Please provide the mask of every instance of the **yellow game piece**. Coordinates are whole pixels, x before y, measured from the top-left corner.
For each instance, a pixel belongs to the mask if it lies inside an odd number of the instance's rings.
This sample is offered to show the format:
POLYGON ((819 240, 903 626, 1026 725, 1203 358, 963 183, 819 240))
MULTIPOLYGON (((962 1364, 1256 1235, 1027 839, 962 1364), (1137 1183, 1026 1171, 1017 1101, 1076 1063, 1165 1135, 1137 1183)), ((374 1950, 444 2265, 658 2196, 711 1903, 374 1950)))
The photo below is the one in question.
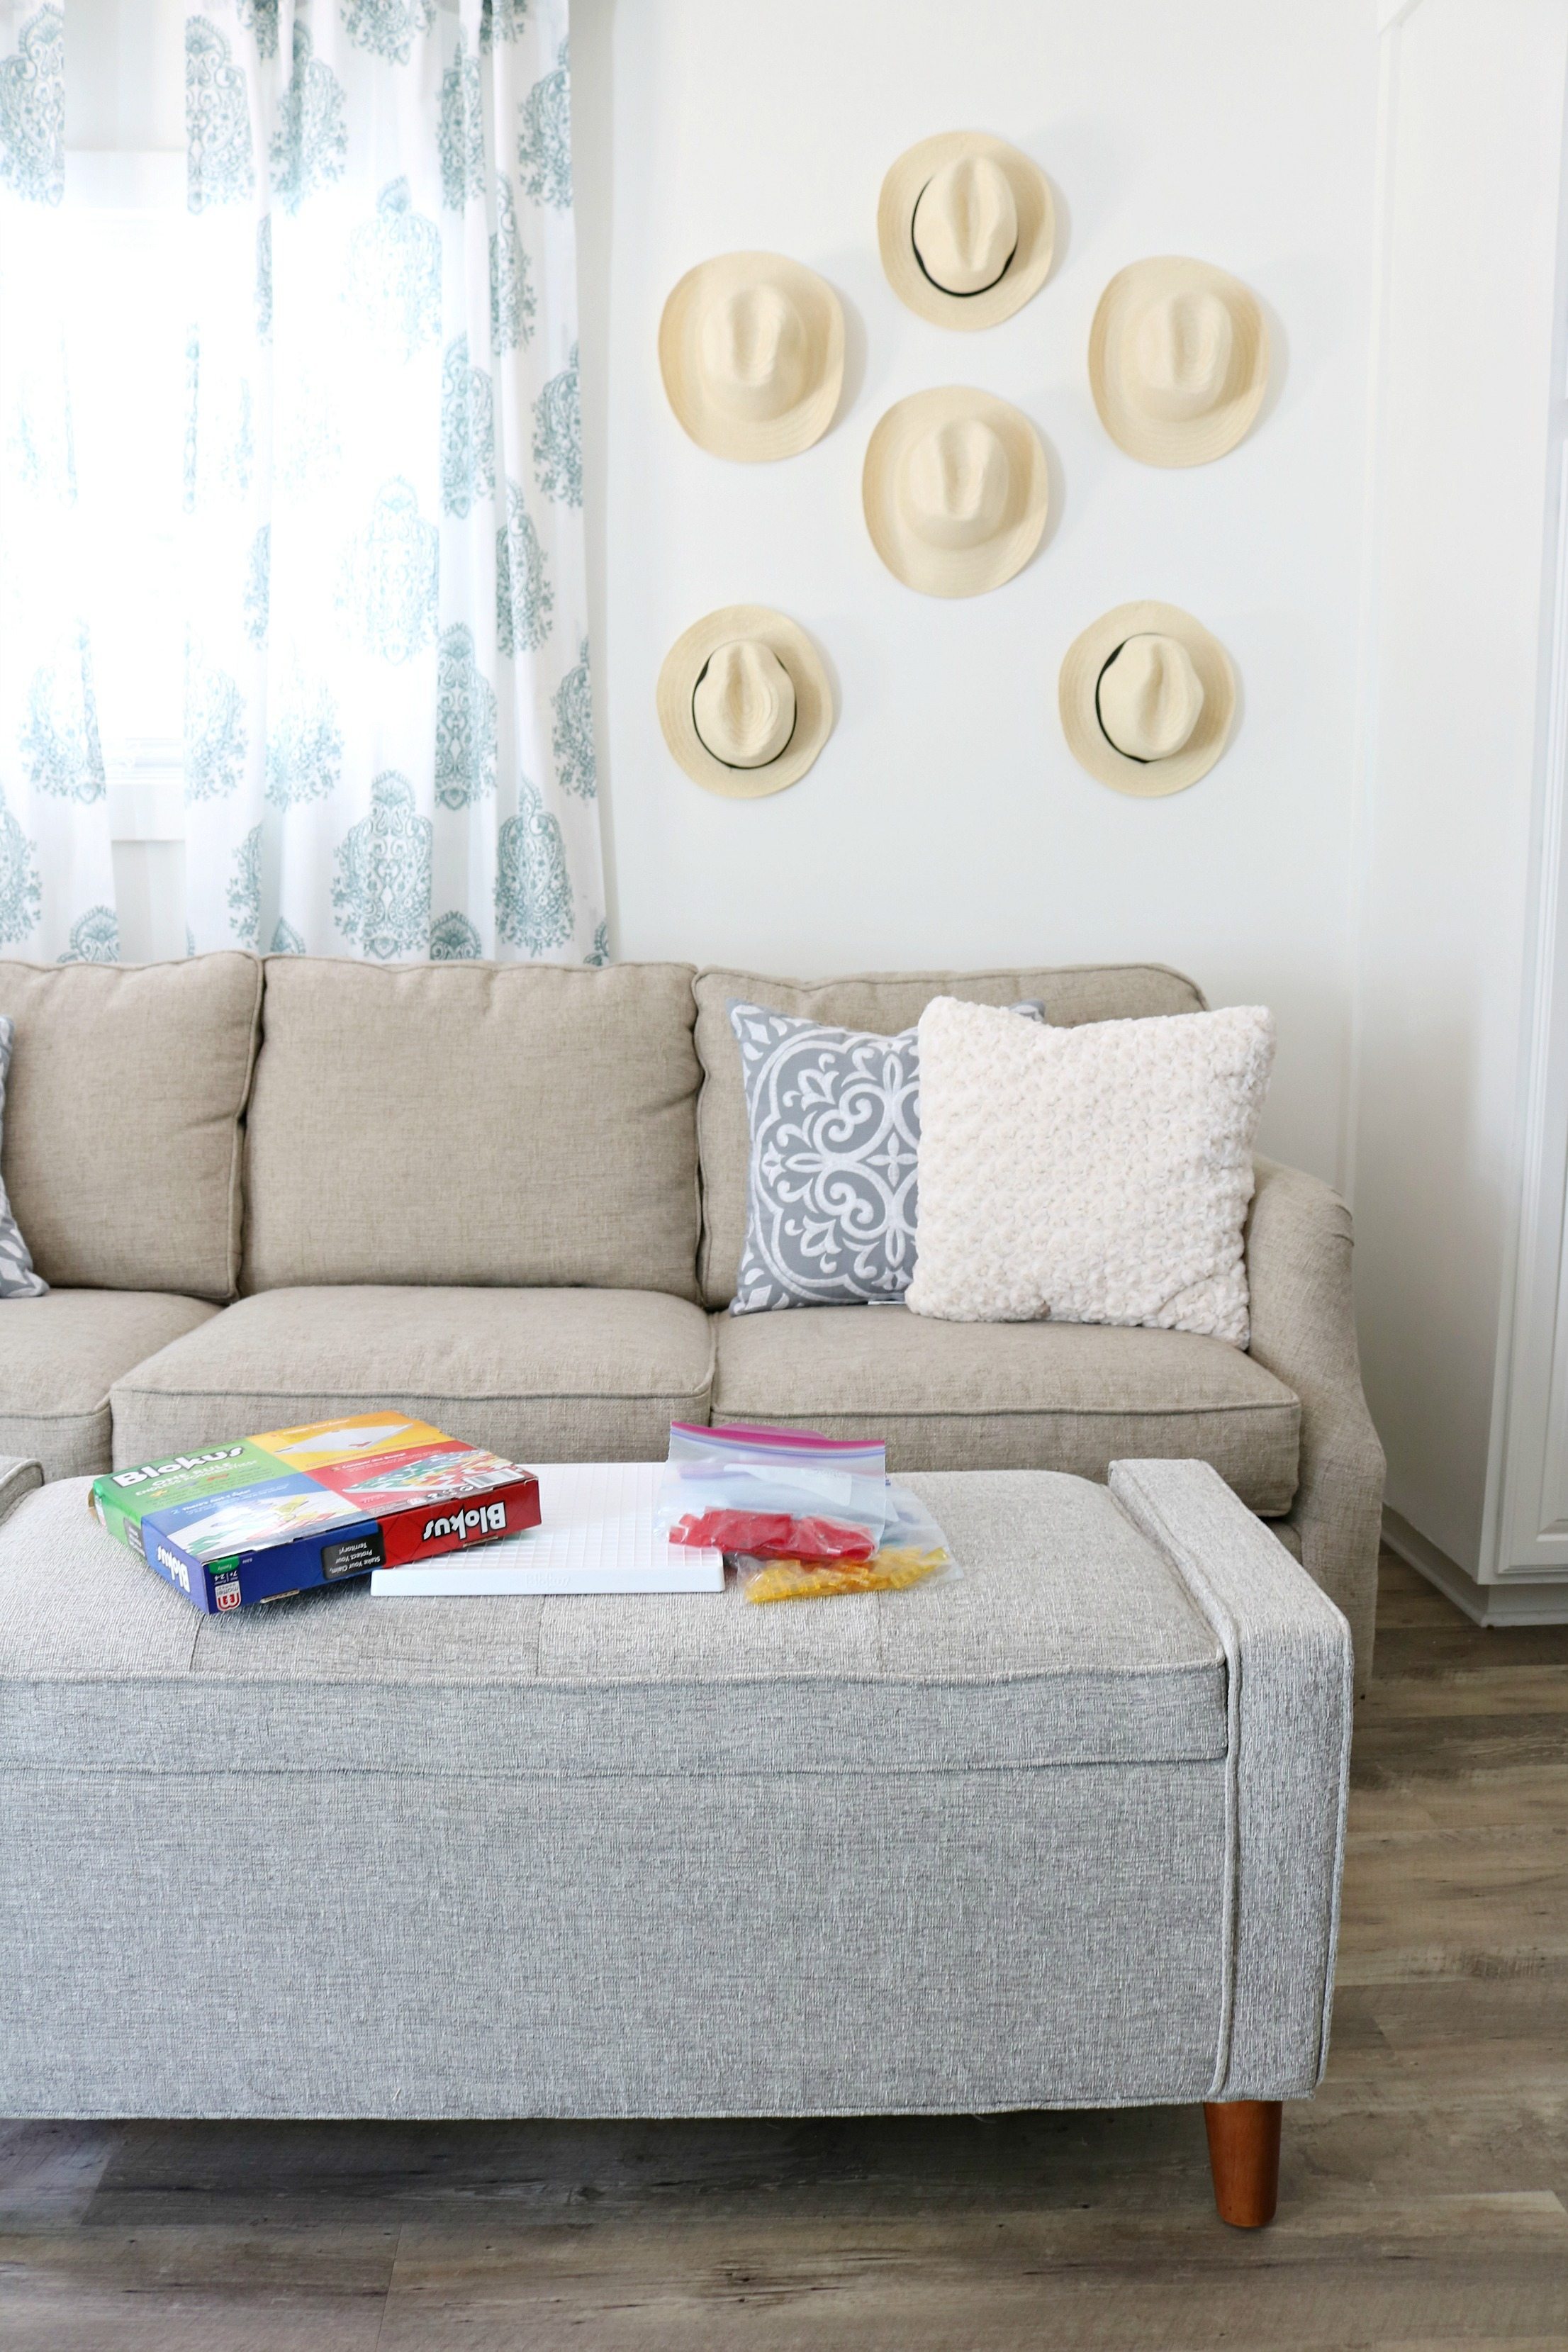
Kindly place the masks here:
POLYGON ((745 1582, 746 1599, 762 1603, 909 1588, 931 1578, 951 1564, 951 1555, 942 1549, 921 1551, 910 1547, 889 1547, 863 1561, 842 1561, 813 1565, 795 1559, 770 1561, 745 1582))

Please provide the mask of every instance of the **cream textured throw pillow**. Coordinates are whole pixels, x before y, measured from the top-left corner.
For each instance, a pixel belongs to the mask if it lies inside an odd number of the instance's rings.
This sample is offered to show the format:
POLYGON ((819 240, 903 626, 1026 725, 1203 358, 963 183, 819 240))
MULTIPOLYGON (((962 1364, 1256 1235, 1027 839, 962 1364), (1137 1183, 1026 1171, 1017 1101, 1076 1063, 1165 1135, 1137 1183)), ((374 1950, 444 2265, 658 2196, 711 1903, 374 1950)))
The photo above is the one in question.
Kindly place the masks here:
POLYGON ((1253 1189, 1251 1150, 1275 1049, 1272 1016, 1261 1007, 1056 1027, 1023 1022, 1006 1012, 941 997, 929 1004, 919 1024, 922 1103, 917 1262, 906 1305, 915 1313, 941 1319, 986 1321, 1039 1319, 1168 1328, 1209 1335, 1246 1347, 1249 1336, 1242 1229, 1253 1189))

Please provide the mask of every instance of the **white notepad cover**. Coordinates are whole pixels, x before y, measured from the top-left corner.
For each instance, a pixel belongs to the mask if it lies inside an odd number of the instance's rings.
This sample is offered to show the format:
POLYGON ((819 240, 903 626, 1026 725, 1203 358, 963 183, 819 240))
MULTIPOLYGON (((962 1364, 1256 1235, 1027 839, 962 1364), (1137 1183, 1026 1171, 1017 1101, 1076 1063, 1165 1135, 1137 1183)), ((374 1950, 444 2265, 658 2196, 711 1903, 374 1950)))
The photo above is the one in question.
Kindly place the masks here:
POLYGON ((439 1597, 722 1591, 723 1555, 716 1549, 670 1546, 654 1528, 654 1510, 664 1465, 656 1463, 537 1465, 542 1525, 522 1535, 413 1565, 374 1570, 370 1580, 374 1597, 439 1597))

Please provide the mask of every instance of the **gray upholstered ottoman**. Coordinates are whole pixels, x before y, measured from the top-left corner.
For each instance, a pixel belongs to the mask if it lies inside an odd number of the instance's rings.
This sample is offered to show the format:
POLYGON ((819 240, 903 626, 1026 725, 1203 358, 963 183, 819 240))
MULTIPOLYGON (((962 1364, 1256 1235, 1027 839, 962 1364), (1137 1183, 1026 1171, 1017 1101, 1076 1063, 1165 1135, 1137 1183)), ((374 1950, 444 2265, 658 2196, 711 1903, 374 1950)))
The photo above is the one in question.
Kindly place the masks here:
POLYGON ((15 2116, 473 2116, 805 2114, 1204 2101, 1231 2218, 1266 2219, 1280 2100, 1310 2093, 1324 2060, 1352 1706, 1345 1620, 1208 1467, 1153 1461, 1115 1467, 1110 1489, 1046 1472, 951 1474, 916 1478, 965 1565, 963 1580, 929 1591, 758 1610, 737 1596, 386 1602, 345 1588, 226 1618, 201 1616, 95 1528, 79 1480, 28 1492, 26 1471, 0 1482, 0 2112, 15 2116))

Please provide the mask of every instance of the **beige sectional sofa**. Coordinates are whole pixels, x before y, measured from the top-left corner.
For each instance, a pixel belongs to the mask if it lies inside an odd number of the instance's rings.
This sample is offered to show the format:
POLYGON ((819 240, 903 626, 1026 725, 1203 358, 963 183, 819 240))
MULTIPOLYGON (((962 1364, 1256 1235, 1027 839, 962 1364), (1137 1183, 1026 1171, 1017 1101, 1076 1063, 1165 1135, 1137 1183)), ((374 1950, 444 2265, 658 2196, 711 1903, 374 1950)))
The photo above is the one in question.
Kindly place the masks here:
POLYGON ((727 1003, 735 996, 879 1032, 908 1026, 938 992, 994 1003, 1037 997, 1057 1023, 1200 1010, 1193 983, 1158 966, 1045 969, 779 982, 735 971, 626 963, 603 970, 448 964, 406 967, 222 953, 161 967, 0 965, 0 1010, 16 1023, 2 1161, 11 1203, 50 1294, 0 1303, 0 1452, 35 1456, 56 1479, 327 1414, 395 1403, 521 1459, 660 1457, 671 1419, 752 1418, 887 1435, 889 1465, 904 1470, 1042 1465, 1101 1478, 1119 1457, 1201 1456, 1276 1530, 1352 1619, 1363 1676, 1370 1659, 1383 1462, 1361 1392, 1352 1316, 1348 1213, 1316 1179, 1261 1160, 1247 1242, 1254 1333, 1249 1352, 1184 1334, 1047 1324, 978 1326, 924 1321, 899 1308, 815 1308, 729 1317, 745 1218, 747 1129, 727 1003))

